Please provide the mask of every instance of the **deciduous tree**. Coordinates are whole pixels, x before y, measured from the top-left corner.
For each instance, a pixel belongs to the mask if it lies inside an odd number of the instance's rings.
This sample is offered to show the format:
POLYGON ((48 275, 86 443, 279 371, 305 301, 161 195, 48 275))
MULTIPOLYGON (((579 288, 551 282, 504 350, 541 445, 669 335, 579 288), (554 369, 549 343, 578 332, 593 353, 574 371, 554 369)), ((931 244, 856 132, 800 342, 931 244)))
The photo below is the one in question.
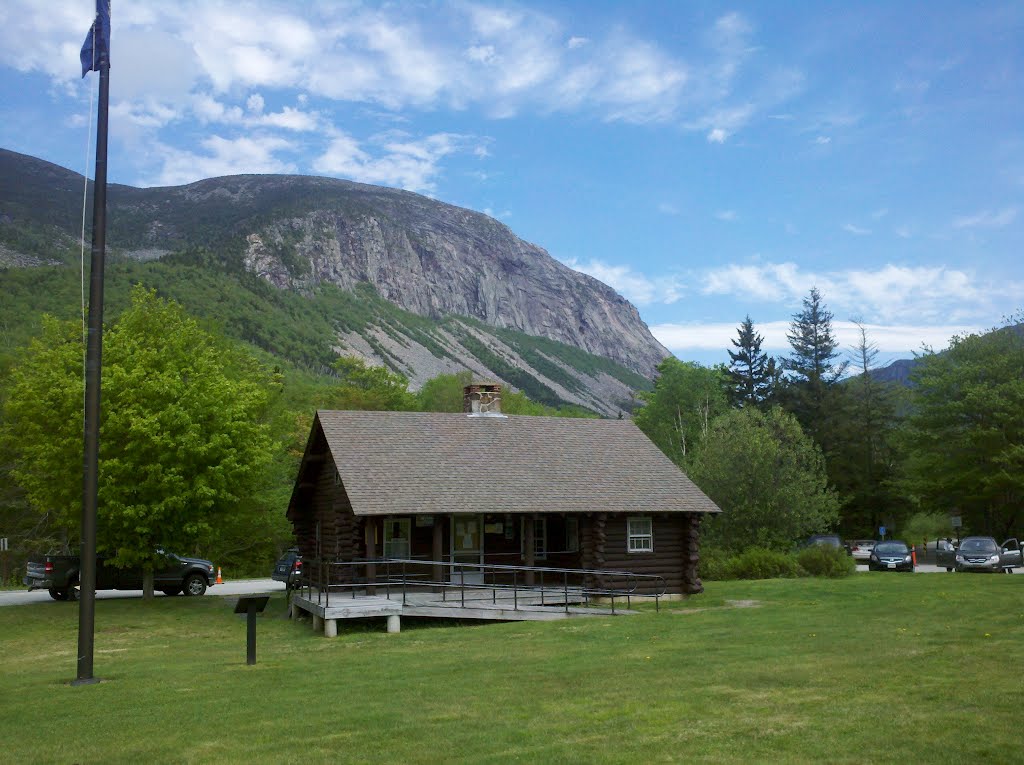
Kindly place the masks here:
MULTIPOLYGON (((98 522, 98 550, 115 566, 141 566, 149 571, 159 562, 157 547, 186 552, 213 534, 219 518, 245 511, 248 500, 262 483, 266 467, 273 459, 273 446, 262 418, 274 380, 253 358, 204 330, 175 303, 159 299, 153 291, 136 288, 131 306, 104 335, 98 522)), ((79 326, 47 319, 41 337, 32 342, 22 363, 13 371, 4 427, 18 456, 14 474, 38 513, 50 513, 77 538, 81 504, 82 426, 82 338, 79 326)), ((152 576, 148 576, 148 595, 152 593, 152 576)))
POLYGON ((777 407, 766 413, 750 408, 729 411, 716 419, 689 469, 690 478, 724 511, 705 522, 703 534, 709 545, 733 551, 753 546, 787 549, 810 534, 831 529, 838 521, 839 500, 828 484, 823 458, 817 445, 805 434, 793 416, 777 407))
POLYGON ((683 362, 670 356, 659 365, 654 392, 639 394, 645 405, 635 414, 635 422, 677 465, 684 466, 708 431, 711 421, 728 408, 727 393, 727 374, 722 367, 710 368, 691 362, 683 362))

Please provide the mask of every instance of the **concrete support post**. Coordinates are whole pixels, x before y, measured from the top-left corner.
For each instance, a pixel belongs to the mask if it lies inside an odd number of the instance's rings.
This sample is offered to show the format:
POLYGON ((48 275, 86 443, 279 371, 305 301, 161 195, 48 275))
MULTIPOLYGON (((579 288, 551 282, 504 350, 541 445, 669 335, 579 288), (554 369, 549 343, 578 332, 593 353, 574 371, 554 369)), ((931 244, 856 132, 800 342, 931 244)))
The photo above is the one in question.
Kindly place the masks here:
POLYGON ((322 617, 314 613, 312 616, 312 626, 314 632, 318 632, 322 630, 324 621, 322 617))
POLYGON ((391 634, 400 633, 400 615, 396 614, 392 614, 387 617, 387 632, 391 634))
POLYGON ((325 636, 329 638, 336 637, 338 633, 337 623, 337 619, 326 619, 324 632, 325 636))

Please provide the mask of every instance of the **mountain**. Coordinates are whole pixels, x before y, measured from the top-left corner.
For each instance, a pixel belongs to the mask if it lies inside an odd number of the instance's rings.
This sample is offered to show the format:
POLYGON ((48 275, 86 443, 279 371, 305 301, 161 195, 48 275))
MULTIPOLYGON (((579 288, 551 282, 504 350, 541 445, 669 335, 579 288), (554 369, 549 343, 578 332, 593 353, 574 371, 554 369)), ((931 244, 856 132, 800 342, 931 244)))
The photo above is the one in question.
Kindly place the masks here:
MULTIPOLYGON (((371 300, 374 294, 399 310, 393 312, 377 304, 358 321, 328 316, 323 339, 338 351, 357 354, 407 374, 415 387, 436 374, 468 368, 478 375, 497 378, 549 403, 574 403, 608 415, 627 407, 633 389, 646 385, 669 352, 655 340, 633 306, 604 283, 566 267, 492 218, 412 193, 329 178, 273 175, 247 175, 210 179, 179 187, 141 189, 122 185, 109 186, 107 244, 112 263, 148 264, 163 261, 226 269, 228 274, 249 276, 250 291, 267 295, 251 286, 253 279, 324 308, 338 302, 337 291, 371 300)), ((77 264, 83 180, 79 174, 31 157, 0 149, 0 266, 13 270, 77 264)), ((206 316, 211 306, 185 306, 206 316)), ((260 338, 238 331, 240 338, 259 344, 260 338)))
MULTIPOLYGON (((918 359, 898 359, 893 361, 885 367, 871 370, 871 377, 878 382, 891 383, 906 387, 912 386, 911 375, 918 364, 918 359)), ((990 330, 994 332, 1003 331, 1009 331, 1024 337, 1024 322, 990 330)))

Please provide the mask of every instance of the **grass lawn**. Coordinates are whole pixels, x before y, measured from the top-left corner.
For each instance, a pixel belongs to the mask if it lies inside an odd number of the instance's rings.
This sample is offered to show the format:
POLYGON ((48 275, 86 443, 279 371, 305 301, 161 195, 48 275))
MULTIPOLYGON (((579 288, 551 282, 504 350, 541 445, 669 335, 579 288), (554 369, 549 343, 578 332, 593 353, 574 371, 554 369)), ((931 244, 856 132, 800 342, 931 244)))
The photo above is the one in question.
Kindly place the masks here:
POLYGON ((0 760, 13 763, 148 762, 643 763, 666 762, 1024 762, 1024 576, 859 574, 848 579, 708 583, 705 595, 630 617, 597 617, 554 622, 464 625, 404 620, 402 634, 386 635, 383 620, 343 625, 337 639, 314 635, 308 623, 285 620, 283 596, 274 598, 258 625, 259 664, 245 666, 245 618, 231 614, 234 599, 217 597, 98 601, 95 669, 103 684, 75 688, 65 685, 76 673, 77 607, 67 602, 0 608, 0 760), (736 607, 732 601, 753 601, 752 607, 736 607))

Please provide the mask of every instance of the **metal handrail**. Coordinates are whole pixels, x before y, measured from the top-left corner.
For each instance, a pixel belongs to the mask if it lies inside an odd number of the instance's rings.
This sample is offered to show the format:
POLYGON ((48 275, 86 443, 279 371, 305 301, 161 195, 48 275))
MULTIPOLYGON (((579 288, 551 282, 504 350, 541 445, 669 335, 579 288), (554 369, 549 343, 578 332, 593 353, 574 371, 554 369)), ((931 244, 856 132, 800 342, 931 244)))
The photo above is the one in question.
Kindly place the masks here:
POLYGON ((607 569, 587 569, 467 563, 419 559, 385 558, 338 560, 315 558, 304 567, 298 587, 304 588, 311 599, 314 588, 329 608, 331 590, 350 590, 354 599, 358 589, 384 587, 386 598, 391 599, 392 586, 400 586, 404 606, 409 587, 440 589, 444 601, 448 590, 459 589, 460 605, 465 606, 466 590, 491 592, 492 602, 496 603, 499 592, 512 591, 514 610, 519 610, 519 593, 540 592, 541 606, 546 606, 545 596, 552 587, 544 585, 546 575, 555 575, 557 586, 562 592, 565 611, 569 612, 569 594, 579 595, 587 607, 592 597, 608 598, 611 602, 611 612, 615 613, 615 598, 625 598, 629 607, 633 597, 654 597, 657 611, 660 611, 660 598, 666 594, 666 582, 662 576, 607 569), (427 574, 409 574, 408 565, 424 568, 442 567, 454 570, 458 567, 459 581, 426 579, 427 574), (367 567, 366 575, 359 581, 354 574, 351 582, 332 582, 332 572, 338 568, 354 568, 367 567), (603 580, 620 578, 626 580, 621 587, 587 586, 584 582, 589 575, 603 580), (524 573, 540 574, 540 586, 523 584, 519 576, 524 573), (483 581, 466 583, 466 569, 479 571, 483 581), (511 575, 512 584, 499 583, 494 577, 501 574, 511 575), (654 592, 644 593, 636 592, 641 583, 652 585, 654 592), (581 579, 578 584, 569 585, 570 577, 581 579), (492 574, 492 582, 487 582, 487 573, 492 574), (383 567, 383 577, 378 567, 383 567), (369 570, 373 566, 373 576, 369 570))

